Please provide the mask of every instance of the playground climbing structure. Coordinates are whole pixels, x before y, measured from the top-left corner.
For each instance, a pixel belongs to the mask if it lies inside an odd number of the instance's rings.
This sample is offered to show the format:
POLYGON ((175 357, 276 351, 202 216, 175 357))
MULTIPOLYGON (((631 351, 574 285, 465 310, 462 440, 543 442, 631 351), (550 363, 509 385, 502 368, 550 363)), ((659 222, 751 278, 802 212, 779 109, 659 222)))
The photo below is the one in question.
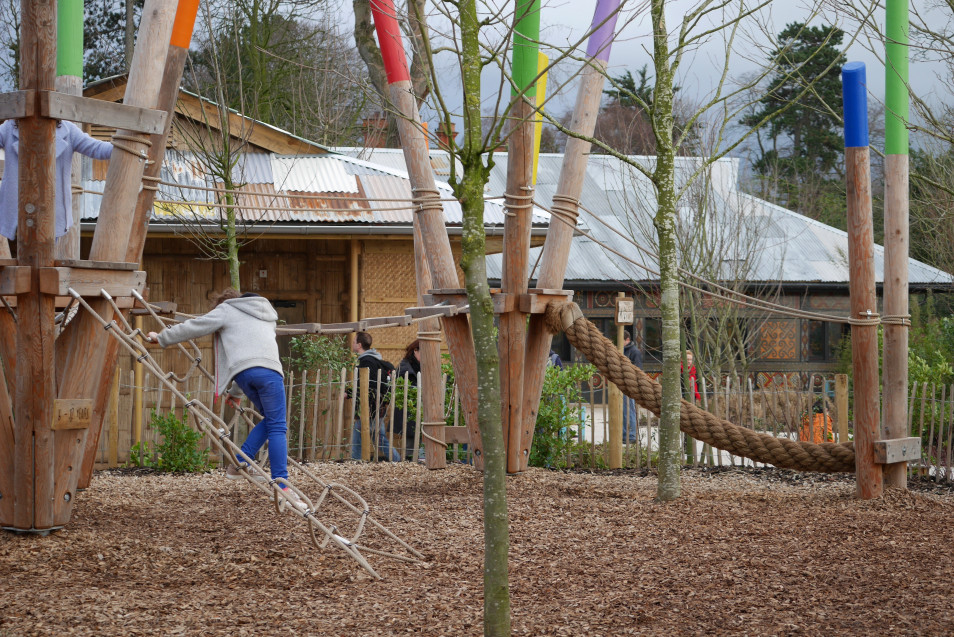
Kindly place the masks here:
POLYGON ((20 169, 16 258, 0 260, 0 296, 11 298, 0 318, 0 356, 4 360, 0 385, 0 526, 17 531, 47 532, 69 522, 76 490, 89 484, 119 343, 103 331, 98 320, 109 320, 133 305, 131 290, 143 291, 146 276, 138 267, 175 100, 191 38, 199 1, 145 0, 123 104, 110 104, 57 92, 57 3, 23 2, 20 90, 0 96, 0 119, 18 120, 20 169), (116 127, 99 218, 88 260, 55 260, 54 197, 55 126, 58 119, 116 127), (89 299, 90 312, 81 312, 57 334, 56 311, 74 302, 68 291, 89 299), (100 296, 101 289, 115 297, 113 304, 100 296))

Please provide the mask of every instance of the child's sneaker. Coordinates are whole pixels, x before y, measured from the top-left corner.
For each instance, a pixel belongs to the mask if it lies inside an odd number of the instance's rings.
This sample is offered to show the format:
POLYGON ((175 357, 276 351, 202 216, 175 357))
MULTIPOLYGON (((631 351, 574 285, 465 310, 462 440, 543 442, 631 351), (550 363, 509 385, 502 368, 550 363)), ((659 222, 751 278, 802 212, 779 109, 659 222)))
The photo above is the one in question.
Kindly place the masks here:
MULTIPOLYGON (((289 498, 291 502, 299 511, 304 512, 308 510, 308 506, 306 502, 302 500, 294 490, 287 487, 282 487, 282 491, 289 498)), ((288 500, 283 499, 281 506, 284 507, 289 505, 288 500)))
MULTIPOLYGON (((244 476, 237 466, 230 464, 226 469, 225 474, 227 479, 234 480, 239 480, 244 478, 244 476)), ((256 482, 265 482, 267 479, 260 475, 249 473, 249 477, 256 482)))

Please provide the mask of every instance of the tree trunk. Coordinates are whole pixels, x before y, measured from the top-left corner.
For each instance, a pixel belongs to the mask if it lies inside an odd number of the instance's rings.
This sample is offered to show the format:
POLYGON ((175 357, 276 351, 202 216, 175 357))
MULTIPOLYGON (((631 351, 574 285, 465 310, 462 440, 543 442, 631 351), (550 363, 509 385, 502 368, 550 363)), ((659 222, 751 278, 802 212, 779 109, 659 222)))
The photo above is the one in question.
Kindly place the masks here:
POLYGON ((484 220, 484 187, 490 174, 482 161, 480 82, 481 65, 479 43, 480 25, 478 21, 475 0, 464 0, 460 3, 462 56, 461 67, 464 104, 464 137, 461 158, 464 174, 454 190, 462 205, 463 216, 461 264, 465 277, 476 358, 478 402, 481 406, 478 419, 484 454, 483 494, 484 502, 484 635, 502 637, 510 636, 510 603, 508 565, 509 543, 509 526, 506 490, 506 458, 501 421, 499 357, 493 319, 493 305, 486 276, 484 220))
POLYGON ((676 228, 675 151, 673 141, 673 70, 670 66, 665 15, 665 0, 652 0, 651 11, 654 35, 654 59, 656 79, 652 108, 653 126, 656 140, 657 158, 653 179, 657 193, 657 211, 655 222, 659 243, 663 364, 659 451, 659 474, 657 486, 657 498, 662 501, 674 500, 681 495, 680 470, 681 460, 679 419, 681 394, 679 363, 681 359, 680 342, 681 318, 678 282, 678 257, 676 247, 676 228))

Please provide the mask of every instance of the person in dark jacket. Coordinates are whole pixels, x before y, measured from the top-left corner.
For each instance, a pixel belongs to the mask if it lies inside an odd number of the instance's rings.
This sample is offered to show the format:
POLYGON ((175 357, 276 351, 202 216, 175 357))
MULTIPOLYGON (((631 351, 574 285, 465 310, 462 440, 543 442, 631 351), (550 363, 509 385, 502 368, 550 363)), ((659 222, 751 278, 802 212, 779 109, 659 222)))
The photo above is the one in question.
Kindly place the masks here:
MULTIPOLYGON (((271 478, 288 480, 286 402, 282 370, 276 338, 277 313, 268 300, 254 293, 241 294, 230 287, 215 299, 212 310, 206 314, 166 328, 161 333, 149 332, 147 338, 165 347, 210 334, 214 335, 216 397, 228 391, 226 401, 236 408, 243 392, 264 417, 250 432, 238 455, 239 459, 254 459, 267 440, 271 478)), ((294 491, 282 486, 295 505, 304 509, 305 504, 294 491)), ((226 470, 226 477, 239 480, 242 476, 238 468, 231 464, 226 470)))
MULTIPOLYGON (((384 410, 384 397, 394 367, 384 359, 372 346, 372 336, 367 332, 356 332, 353 350, 358 356, 358 368, 368 368, 370 377, 369 410, 371 433, 372 438, 377 437, 379 450, 385 458, 389 458, 393 461, 401 461, 400 454, 391 447, 385 428, 386 418, 382 417, 384 410), (381 387, 377 384, 378 370, 381 370, 381 387), (382 407, 382 415, 378 413, 378 406, 382 407)), ((352 459, 361 459, 362 455, 361 426, 360 418, 356 416, 353 427, 351 455, 352 459)))
MULTIPOLYGON (((637 441, 638 434, 637 423, 637 412, 634 399, 624 395, 623 400, 623 442, 632 444, 637 441)), ((640 350, 632 340, 630 331, 626 330, 624 333, 624 347, 623 352, 634 365, 641 368, 642 362, 642 355, 640 350)))
MULTIPOLYGON (((418 375, 420 371, 420 363, 419 340, 415 339, 407 345, 404 356, 397 367, 397 378, 401 383, 407 377, 409 387, 417 387, 418 375)), ((395 410, 394 423, 394 433, 403 433, 406 441, 406 457, 413 458, 415 454, 414 445, 414 440, 417 424, 413 419, 413 414, 408 413, 406 427, 404 425, 405 414, 402 405, 398 405, 395 410)), ((420 400, 420 394, 417 399, 420 400)))

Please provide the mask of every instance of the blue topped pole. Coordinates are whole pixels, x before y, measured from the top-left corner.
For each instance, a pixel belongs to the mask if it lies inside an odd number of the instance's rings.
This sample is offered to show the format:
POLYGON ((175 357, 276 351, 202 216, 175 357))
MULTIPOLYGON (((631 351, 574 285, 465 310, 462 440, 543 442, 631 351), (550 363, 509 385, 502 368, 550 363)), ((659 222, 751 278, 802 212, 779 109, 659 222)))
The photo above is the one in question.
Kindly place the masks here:
POLYGON ((845 148, 865 147, 869 146, 868 125, 866 68, 864 62, 849 62, 842 67, 843 96, 844 128, 845 148))

